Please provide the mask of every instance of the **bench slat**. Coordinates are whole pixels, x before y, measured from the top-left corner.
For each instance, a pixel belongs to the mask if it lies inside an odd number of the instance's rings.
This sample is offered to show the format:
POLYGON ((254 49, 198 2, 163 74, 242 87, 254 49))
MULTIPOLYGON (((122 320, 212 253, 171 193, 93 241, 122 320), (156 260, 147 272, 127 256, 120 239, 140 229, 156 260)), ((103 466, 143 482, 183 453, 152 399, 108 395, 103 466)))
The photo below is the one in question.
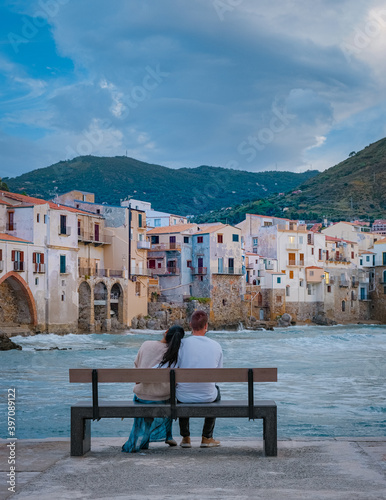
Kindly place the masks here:
MULTIPOLYGON (((132 382, 155 383, 165 383, 169 382, 169 369, 140 369, 133 368, 129 369, 98 369, 98 383, 128 383, 132 382)), ((219 382, 248 382, 248 368, 213 368, 201 369, 175 369, 176 378, 176 382, 219 382)), ((253 368, 254 382, 277 382, 277 368, 253 368)), ((69 379, 70 383, 92 383, 92 369, 69 369, 69 379)))

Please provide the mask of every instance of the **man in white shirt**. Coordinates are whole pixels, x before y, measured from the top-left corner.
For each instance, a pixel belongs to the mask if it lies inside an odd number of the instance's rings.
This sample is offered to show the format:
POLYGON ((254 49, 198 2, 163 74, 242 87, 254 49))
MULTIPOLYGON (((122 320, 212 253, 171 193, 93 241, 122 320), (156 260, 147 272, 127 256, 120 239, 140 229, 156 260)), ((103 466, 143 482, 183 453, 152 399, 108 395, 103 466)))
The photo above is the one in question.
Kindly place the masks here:
MULTIPOLYGON (((203 311, 195 311, 191 318, 190 324, 192 331, 192 335, 183 339, 181 343, 177 364, 179 368, 221 368, 223 363, 223 358, 222 349, 219 343, 204 336, 208 328, 208 315, 203 311)), ((178 383, 176 389, 176 394, 178 402, 185 403, 199 403, 214 402, 220 400, 220 392, 218 387, 213 383, 178 383)), ((213 432, 215 424, 215 418, 205 418, 202 434, 201 448, 220 446, 220 442, 213 438, 213 432)), ((181 447, 190 448, 191 446, 189 423, 189 418, 179 418, 180 433, 183 438, 180 444, 181 447)))

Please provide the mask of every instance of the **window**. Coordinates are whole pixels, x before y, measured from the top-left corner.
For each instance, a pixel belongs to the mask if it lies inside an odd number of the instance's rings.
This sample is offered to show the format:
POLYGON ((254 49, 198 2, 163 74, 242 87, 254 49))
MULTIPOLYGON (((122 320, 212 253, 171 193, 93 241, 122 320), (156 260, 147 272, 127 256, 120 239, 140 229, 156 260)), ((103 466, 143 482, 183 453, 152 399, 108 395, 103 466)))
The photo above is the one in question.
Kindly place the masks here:
POLYGON ((329 252, 330 251, 326 250, 326 260, 329 260, 329 252))
POLYGON ((302 287, 304 286, 304 282, 302 278, 299 282, 299 286, 302 287))
POLYGON ((234 273, 234 260, 233 258, 229 258, 228 261, 228 265, 229 273, 234 273))
POLYGON ((299 244, 302 245, 303 243, 303 236, 299 236, 299 244))
POLYGON ((141 284, 138 280, 135 284, 135 292, 137 296, 140 296, 141 292, 141 284))
POLYGON ((191 260, 187 260, 187 268, 191 268, 192 266, 192 261, 191 260))
POLYGON ((60 255, 60 273, 62 274, 66 273, 66 256, 64 255, 60 255))
POLYGON ((310 269, 309 273, 310 277, 313 276, 314 276, 314 271, 311 271, 310 269))
POLYGON ((184 237, 184 243, 189 244, 189 237, 185 236, 184 237))
POLYGON ((366 257, 366 262, 370 262, 370 257, 368 254, 366 257))
POLYGON ((290 296, 290 286, 286 286, 286 296, 290 296))
POLYGON ((33 268, 33 272, 44 272, 44 254, 42 253, 33 252, 32 256, 33 268))
POLYGON ((60 232, 59 234, 63 235, 67 235, 67 216, 65 215, 60 215, 60 232))
POLYGON ((288 236, 288 241, 289 245, 293 247, 295 244, 295 236, 288 236))
POLYGON ((237 234, 233 234, 232 237, 232 241, 234 242, 238 242, 239 240, 239 235, 237 234))
POLYGON ((354 252, 351 252, 351 259, 354 259, 355 255, 354 257, 354 252))
POLYGON ((299 255, 299 264, 300 266, 304 266, 304 255, 305 254, 301 253, 299 255))
POLYGON ((197 239, 197 243, 203 243, 203 236, 198 236, 197 239))
POLYGON ((311 284, 307 284, 307 293, 308 295, 312 295, 313 291, 313 289, 311 284))
POLYGON ((14 263, 14 271, 24 271, 24 252, 22 251, 17 251, 13 250, 11 253, 11 259, 14 263))
POLYGON ((280 284, 281 282, 281 277, 277 277, 277 284, 280 284))
POLYGON ((218 258, 218 273, 223 273, 223 258, 218 258))
POLYGON ((140 212, 138 215, 138 227, 142 228, 140 227, 142 227, 142 215, 140 212))
POLYGON ((159 244, 159 236, 151 236, 151 243, 154 244, 159 244))
POLYGON ((37 223, 41 222, 40 221, 40 215, 38 212, 37 217, 37 223))
POLYGON ((217 234, 217 243, 223 243, 223 234, 217 234))
POLYGON ((314 255, 314 249, 312 246, 311 251, 311 255, 314 255))
POLYGON ((65 292, 63 292, 61 296, 61 301, 63 301, 64 303, 65 299, 65 292))
POLYGON ((94 227, 94 241, 99 242, 100 240, 100 228, 99 224, 95 224, 94 227))
POLYGON ((327 288, 327 292, 330 293, 331 293, 331 285, 328 285, 327 288))
POLYGON ((341 304, 342 312, 346 312, 345 311, 346 304, 344 300, 343 300, 341 304))
POLYGON ((294 271, 292 270, 290 271, 289 272, 289 277, 290 279, 294 279, 294 271))
POLYGON ((360 258, 360 265, 363 265, 363 258, 360 258))
POLYGON ((39 283, 39 278, 37 278, 39 277, 35 278, 35 285, 37 286, 39 283))
POLYGON ((257 246, 258 244, 258 238, 253 238, 253 246, 257 246))
POLYGON ((100 209, 96 209, 96 214, 100 214, 100 209))
POLYGON ((375 255, 373 255, 373 266, 375 266, 375 255))
POLYGON ((296 265, 296 257, 295 253, 289 253, 288 256, 288 265, 296 265))
POLYGON ((48 223, 47 222, 47 215, 44 215, 44 224, 48 223))
POLYGON ((282 301, 282 297, 279 295, 276 296, 276 301, 277 303, 281 303, 282 301))
POLYGON ((318 259, 321 260, 322 260, 322 249, 319 249, 318 254, 319 254, 318 259))
POLYGON ((14 221, 14 213, 13 211, 9 211, 8 214, 8 222, 7 227, 6 229, 10 231, 14 231, 16 228, 14 221))
POLYGON ((156 227, 160 227, 161 225, 161 219, 154 219, 154 226, 156 227))
POLYGON ((383 264, 381 264, 385 266, 386 264, 386 252, 383 252, 382 254, 382 258, 383 264))

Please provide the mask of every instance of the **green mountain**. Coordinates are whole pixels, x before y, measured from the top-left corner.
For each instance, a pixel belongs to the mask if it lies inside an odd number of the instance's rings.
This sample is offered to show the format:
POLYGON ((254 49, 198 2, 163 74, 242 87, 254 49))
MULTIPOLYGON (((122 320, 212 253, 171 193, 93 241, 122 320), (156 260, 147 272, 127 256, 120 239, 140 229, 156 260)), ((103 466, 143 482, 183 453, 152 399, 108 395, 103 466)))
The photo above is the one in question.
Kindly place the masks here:
POLYGON ((60 194, 76 189, 95 193, 97 202, 105 202, 116 205, 128 197, 151 202, 154 209, 183 215, 197 215, 209 210, 214 210, 255 199, 265 198, 275 193, 295 188, 317 174, 319 171, 310 171, 300 174, 289 172, 263 172, 257 173, 206 166, 191 168, 172 169, 158 165, 149 164, 127 157, 105 157, 83 156, 67 161, 63 161, 45 168, 37 169, 17 177, 4 179, 12 192, 25 192, 29 195, 49 199, 56 194, 60 194))
POLYGON ((233 207, 205 213, 200 216, 198 222, 222 221, 234 224, 243 220, 246 213, 252 213, 304 220, 322 220, 325 216, 332 221, 362 219, 373 221, 378 218, 386 218, 386 138, 369 145, 358 153, 352 152, 346 160, 305 181, 295 189, 287 188, 284 196, 274 195, 267 198, 237 205, 233 207))

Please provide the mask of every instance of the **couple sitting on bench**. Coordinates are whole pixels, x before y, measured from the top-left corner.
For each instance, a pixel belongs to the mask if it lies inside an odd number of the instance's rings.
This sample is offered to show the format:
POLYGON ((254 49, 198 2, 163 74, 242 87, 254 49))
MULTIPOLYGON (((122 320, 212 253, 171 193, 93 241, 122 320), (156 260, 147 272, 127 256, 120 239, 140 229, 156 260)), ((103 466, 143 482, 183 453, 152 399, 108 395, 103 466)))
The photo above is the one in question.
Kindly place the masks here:
MULTIPOLYGON (((164 367, 179 368, 221 368, 223 360, 222 350, 220 344, 204 336, 208 328, 208 315, 203 311, 195 311, 191 318, 190 325, 193 333, 190 337, 184 338, 184 331, 182 327, 175 325, 166 331, 161 341, 145 341, 140 348, 134 363, 136 368, 160 368, 164 367)), ((133 427, 128 441, 122 446, 122 451, 131 453, 149 448, 149 442, 164 441, 171 446, 178 445, 172 436, 172 420, 168 418, 135 418, 133 427)), ((213 383, 178 383, 176 389, 177 402, 186 403, 208 403, 220 400, 220 389, 213 383)), ((139 383, 134 386, 134 401, 145 404, 164 403, 170 402, 170 385, 166 383, 154 384, 139 383)), ((216 418, 205 418, 202 435, 201 448, 220 446, 220 441, 213 439, 213 432, 216 418)), ((184 448, 191 448, 189 424, 189 418, 180 418, 179 423, 182 439, 180 446, 184 448)))

